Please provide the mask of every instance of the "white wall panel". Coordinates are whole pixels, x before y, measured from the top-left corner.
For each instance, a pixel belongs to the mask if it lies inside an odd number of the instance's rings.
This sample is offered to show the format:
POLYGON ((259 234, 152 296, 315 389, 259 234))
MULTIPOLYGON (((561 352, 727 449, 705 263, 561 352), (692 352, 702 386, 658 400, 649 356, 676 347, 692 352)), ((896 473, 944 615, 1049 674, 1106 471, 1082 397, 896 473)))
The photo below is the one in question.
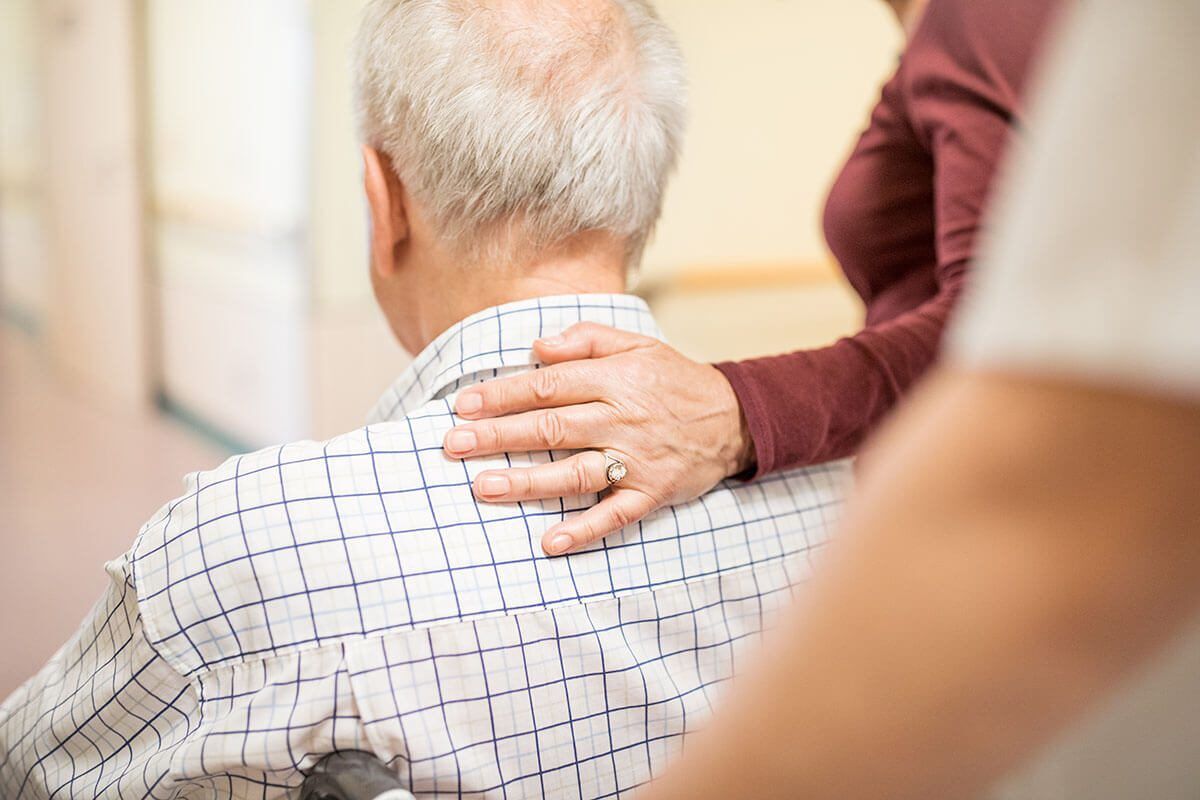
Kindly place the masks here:
POLYGON ((308 307, 303 281, 303 251, 299 242, 203 231, 187 226, 165 224, 158 227, 156 254, 160 266, 159 293, 163 322, 161 334, 162 378, 169 402, 244 445, 257 446, 303 438, 308 434, 309 400, 307 395, 308 307))
POLYGON ((308 97, 311 89, 309 28, 306 4, 300 0, 151 0, 147 4, 148 77, 154 202, 160 213, 210 225, 246 229, 267 234, 296 230, 307 216, 308 97))
POLYGON ((1 0, 0 5, 0 308, 35 325, 44 313, 46 287, 45 236, 43 198, 42 108, 40 100, 40 28, 36 0, 1 0))
POLYGON ((308 231, 311 163, 311 24, 306 0, 146 0, 148 90, 156 280, 159 314, 161 388, 169 403, 243 444, 258 445, 301 438, 310 432, 309 341, 310 264, 308 231))

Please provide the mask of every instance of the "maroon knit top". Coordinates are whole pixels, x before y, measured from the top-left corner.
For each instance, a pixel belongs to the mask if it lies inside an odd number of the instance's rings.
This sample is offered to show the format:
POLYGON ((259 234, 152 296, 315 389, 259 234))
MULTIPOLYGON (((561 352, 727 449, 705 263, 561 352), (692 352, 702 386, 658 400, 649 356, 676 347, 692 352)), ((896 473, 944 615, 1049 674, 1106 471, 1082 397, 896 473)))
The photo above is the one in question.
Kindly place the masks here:
POLYGON ((936 359, 942 334, 973 257, 988 194, 1008 138, 1021 119, 1020 95, 1034 64, 1037 46, 1061 3, 1057 0, 931 0, 892 78, 886 84, 868 125, 831 189, 823 223, 828 244, 848 280, 866 305, 866 329, 827 348, 717 365, 735 390, 747 419, 757 452, 757 474, 849 456, 936 359))

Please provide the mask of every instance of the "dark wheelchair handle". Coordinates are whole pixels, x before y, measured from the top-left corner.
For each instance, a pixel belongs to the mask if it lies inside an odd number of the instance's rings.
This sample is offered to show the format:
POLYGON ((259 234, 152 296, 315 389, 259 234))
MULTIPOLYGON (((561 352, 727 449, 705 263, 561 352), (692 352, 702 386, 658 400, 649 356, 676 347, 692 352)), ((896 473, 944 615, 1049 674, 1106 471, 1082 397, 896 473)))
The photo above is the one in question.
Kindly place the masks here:
POLYGON ((412 800, 412 795, 406 791, 396 775, 372 754, 359 751, 341 751, 330 754, 321 759, 308 774, 301 788, 300 800, 412 800))

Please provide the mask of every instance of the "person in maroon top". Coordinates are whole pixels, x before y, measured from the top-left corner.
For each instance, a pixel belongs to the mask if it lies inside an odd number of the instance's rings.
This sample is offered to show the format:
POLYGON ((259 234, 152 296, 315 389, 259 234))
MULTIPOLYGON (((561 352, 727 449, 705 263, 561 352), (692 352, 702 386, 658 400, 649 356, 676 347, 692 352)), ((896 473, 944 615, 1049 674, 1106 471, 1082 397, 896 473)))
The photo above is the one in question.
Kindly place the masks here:
MULTIPOLYGON (((572 449, 603 450, 626 465, 627 473, 595 507, 548 530, 542 545, 552 556, 576 549, 636 521, 659 506, 696 497, 730 475, 748 477, 850 456, 935 361, 944 329, 967 279, 990 190, 1007 144, 1021 120, 1021 97, 1039 46, 1060 3, 1053 0, 892 0, 891 5, 909 37, 896 74, 888 81, 862 135, 829 194, 823 221, 827 240, 846 277, 866 306, 865 329, 826 348, 712 366, 694 363, 663 343, 586 324, 536 346, 548 369, 463 390, 455 409, 468 422, 447 434, 446 454, 460 458, 505 451, 572 449)), ((527 470, 485 471, 474 483, 479 499, 500 502, 586 493, 606 487, 605 460, 595 456, 584 470, 566 460, 527 470)))
POLYGON ((824 229, 828 245, 866 308, 866 329, 823 349, 717 366, 733 386, 745 414, 757 454, 757 473, 817 463, 853 454, 870 431, 935 360, 944 327, 962 289, 997 166, 1011 131, 1020 119, 1020 97, 1036 46, 1054 6, 1045 0, 934 0, 913 32, 898 69, 885 86, 868 126, 831 189, 825 210, 824 229))

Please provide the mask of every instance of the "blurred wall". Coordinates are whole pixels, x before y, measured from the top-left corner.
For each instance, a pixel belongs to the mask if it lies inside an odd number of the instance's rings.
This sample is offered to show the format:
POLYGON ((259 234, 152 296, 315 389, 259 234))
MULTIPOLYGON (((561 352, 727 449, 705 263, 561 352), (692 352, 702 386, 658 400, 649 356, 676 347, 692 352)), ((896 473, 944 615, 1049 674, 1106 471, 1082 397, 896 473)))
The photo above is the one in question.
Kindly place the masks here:
MULTIPOLYGON (((152 391, 169 411, 239 448, 332 433, 359 425, 371 403, 407 362, 373 305, 367 275, 359 145, 354 127, 349 53, 363 0, 4 0, 4 49, 0 211, 0 271, 6 306, 61 320, 88 313, 113 329, 88 332, 81 361, 106 364, 94 342, 145 370, 117 382, 130 387, 129 402, 152 391), (66 197, 94 236, 128 245, 99 259, 78 249, 79 236, 51 212, 52 233, 43 236, 38 209, 66 197), (92 263, 94 283, 79 284, 115 296, 108 318, 56 296, 73 290, 73 258, 92 263), (72 177, 58 155, 80 144, 90 148, 88 183, 71 199, 72 177), (42 192, 40 163, 61 177, 42 192), (105 132, 106 159, 95 147, 96 130, 105 132), (87 41, 100 68, 80 58, 87 41), (81 126, 70 115, 77 105, 86 112, 81 126), (42 135, 45 120, 53 121, 53 136, 42 135)), ((693 357, 715 359, 824 344, 860 323, 860 306, 833 271, 819 232, 820 209, 829 181, 860 130, 900 47, 899 31, 879 0, 660 0, 657 6, 681 39, 691 74, 691 123, 678 174, 667 195, 664 217, 638 280, 674 342, 693 357)), ((88 388, 103 378, 78 369, 71 379, 88 388)))
POLYGON ((311 201, 313 273, 313 307, 310 387, 315 435, 323 437, 360 425, 385 387, 398 376, 410 359, 397 344, 372 299, 368 276, 366 211, 363 199, 360 144, 356 131, 352 98, 351 48, 365 0, 312 0, 314 47, 312 191, 311 201))
POLYGON ((662 224, 647 256, 646 277, 700 267, 824 262, 827 258, 818 223, 826 190, 843 156, 847 154, 897 57, 902 41, 896 24, 880 0, 658 0, 659 10, 680 38, 690 72, 690 125, 679 171, 669 191, 662 224))
POLYGON ((39 27, 37 9, 39 0, 4 0, 0 5, 0 313, 11 323, 31 330, 40 327, 46 306, 47 278, 44 209, 44 164, 41 144, 42 124, 39 27))
POLYGON ((861 304, 837 274, 820 233, 821 211, 830 182, 856 139, 902 47, 901 32, 884 4, 876 0, 741 0, 659 0, 661 14, 679 35, 691 75, 691 120, 680 169, 668 193, 662 222, 648 254, 642 283, 669 338, 685 353, 703 360, 733 359, 823 345, 858 328, 862 320, 861 304))
POLYGON ((310 432, 307 359, 310 292, 309 178, 312 39, 308 4, 303 0, 203 0, 145 0, 146 106, 154 299, 159 338, 160 391, 169 408, 222 433, 241 447, 302 438, 310 432))
POLYGON ((4 318, 29 332, 44 334, 45 353, 71 382, 88 390, 97 402, 142 406, 150 395, 141 223, 142 216, 136 86, 137 40, 133 0, 6 0, 0 4, 0 308, 4 318))
POLYGON ((137 10, 135 0, 45 0, 38 5, 41 39, 43 130, 40 138, 44 165, 49 294, 45 309, 47 347, 59 372, 99 403, 141 407, 149 403, 153 387, 145 277, 142 133, 139 114, 138 71, 140 65, 137 10))

